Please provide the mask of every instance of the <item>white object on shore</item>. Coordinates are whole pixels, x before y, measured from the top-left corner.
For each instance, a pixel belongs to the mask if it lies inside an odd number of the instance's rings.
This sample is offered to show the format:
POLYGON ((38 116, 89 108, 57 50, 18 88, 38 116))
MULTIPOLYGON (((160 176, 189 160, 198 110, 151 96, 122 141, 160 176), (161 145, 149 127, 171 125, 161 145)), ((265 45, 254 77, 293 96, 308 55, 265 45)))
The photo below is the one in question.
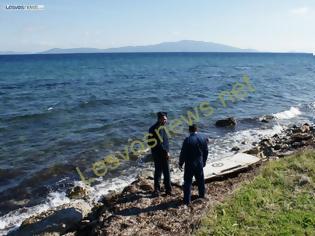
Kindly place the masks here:
MULTIPOLYGON (((255 156, 244 153, 237 153, 237 154, 226 157, 216 161, 208 162, 207 163, 207 164, 204 168, 204 175, 205 179, 210 179, 214 177, 220 176, 240 170, 245 168, 260 161, 261 159, 255 156)), ((177 171, 175 175, 174 173, 171 178, 172 178, 172 182, 181 185, 183 184, 183 176, 184 172, 181 172, 177 171)))
POLYGON ((244 153, 239 153, 213 162, 207 163, 206 167, 204 169, 204 173, 205 179, 208 179, 213 177, 222 175, 236 171, 247 167, 260 161, 261 159, 255 156, 244 153))

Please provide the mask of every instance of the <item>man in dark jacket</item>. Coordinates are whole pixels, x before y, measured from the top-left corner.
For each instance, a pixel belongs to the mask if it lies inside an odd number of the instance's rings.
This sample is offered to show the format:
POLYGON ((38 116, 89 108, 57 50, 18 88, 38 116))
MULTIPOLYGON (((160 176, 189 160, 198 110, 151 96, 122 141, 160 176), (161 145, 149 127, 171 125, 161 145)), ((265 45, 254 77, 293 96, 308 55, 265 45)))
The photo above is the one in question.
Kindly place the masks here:
POLYGON ((182 171, 182 167, 185 163, 184 174, 184 184, 183 188, 184 192, 184 202, 187 206, 191 201, 191 189, 193 176, 194 176, 198 185, 199 197, 203 198, 205 195, 205 183, 204 178, 203 167, 205 167, 208 155, 207 138, 197 133, 197 126, 194 124, 189 127, 190 136, 185 139, 182 146, 179 163, 179 167, 182 171))
POLYGON ((162 173, 164 177, 164 185, 166 194, 171 195, 172 188, 171 187, 170 173, 169 162, 169 143, 168 136, 165 130, 165 126, 167 122, 167 113, 163 112, 158 112, 157 115, 158 121, 149 129, 149 133, 156 141, 155 145, 148 144, 151 146, 151 151, 153 158, 155 167, 154 178, 154 192, 156 195, 160 195, 160 181, 162 173))

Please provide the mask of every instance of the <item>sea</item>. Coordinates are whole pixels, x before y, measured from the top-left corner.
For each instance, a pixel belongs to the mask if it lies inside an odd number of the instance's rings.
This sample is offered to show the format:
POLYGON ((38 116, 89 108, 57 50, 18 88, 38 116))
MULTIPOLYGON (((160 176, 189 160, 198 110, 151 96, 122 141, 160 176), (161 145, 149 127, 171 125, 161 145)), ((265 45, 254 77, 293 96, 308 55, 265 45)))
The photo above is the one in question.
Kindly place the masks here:
MULTIPOLYGON (((215 110, 211 116, 202 116, 198 122, 200 132, 210 138, 208 162, 232 155, 231 149, 236 146, 242 150, 248 149, 254 142, 281 132, 285 128, 294 124, 314 123, 315 107, 315 57, 311 54, 269 53, 101 53, 97 54, 64 54, 0 55, 0 234, 5 234, 17 227, 28 217, 72 201, 65 193, 75 186, 83 186, 89 189, 89 201, 96 202, 111 191, 119 191, 136 179, 140 172, 152 169, 153 165, 146 151, 127 160, 122 160, 117 168, 96 179, 90 186, 85 186, 78 174, 77 167, 86 178, 95 177, 91 165, 107 156, 124 150, 134 140, 140 139, 156 121, 156 112, 163 111, 168 113, 169 122, 186 115, 202 102, 214 104, 215 110), (226 107, 218 106, 219 96, 222 91, 230 91, 235 83, 243 81, 244 76, 248 77, 255 90, 235 102, 229 102, 226 107), (215 126, 216 120, 233 116, 238 121, 235 128, 219 128, 215 126), (262 117, 268 115, 275 117, 269 123, 261 122, 262 117)), ((173 175, 177 174, 176 165, 184 137, 188 135, 187 128, 184 123, 183 132, 172 137, 170 141, 172 170, 173 175)))

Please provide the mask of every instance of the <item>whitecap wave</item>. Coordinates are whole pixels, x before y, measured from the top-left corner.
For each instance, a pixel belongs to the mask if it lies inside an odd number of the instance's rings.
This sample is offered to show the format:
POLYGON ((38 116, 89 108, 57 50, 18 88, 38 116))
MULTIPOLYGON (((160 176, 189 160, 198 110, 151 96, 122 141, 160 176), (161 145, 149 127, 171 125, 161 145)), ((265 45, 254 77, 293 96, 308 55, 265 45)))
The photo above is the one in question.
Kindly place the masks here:
POLYGON ((12 211, 5 215, 0 217, 0 235, 5 235, 10 231, 20 226, 23 221, 28 218, 32 216, 37 215, 48 210, 70 202, 70 198, 66 197, 66 193, 62 192, 54 192, 49 194, 47 199, 46 202, 32 207, 26 208, 21 208, 14 211, 12 211))
POLYGON ((285 119, 291 119, 298 116, 302 114, 302 112, 298 109, 300 108, 295 107, 291 107, 290 109, 285 111, 273 114, 274 116, 275 117, 280 120, 285 119))

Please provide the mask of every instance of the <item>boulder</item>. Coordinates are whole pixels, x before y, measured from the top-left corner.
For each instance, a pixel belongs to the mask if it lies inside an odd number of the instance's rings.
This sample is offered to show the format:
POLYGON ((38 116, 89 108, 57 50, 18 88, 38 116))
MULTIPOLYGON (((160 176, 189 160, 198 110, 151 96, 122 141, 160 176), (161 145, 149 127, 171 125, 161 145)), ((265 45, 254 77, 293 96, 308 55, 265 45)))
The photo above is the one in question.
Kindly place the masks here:
POLYGON ((81 221, 85 217, 89 214, 91 210, 91 206, 87 203, 82 201, 71 204, 67 204, 60 206, 55 209, 44 212, 38 215, 33 216, 23 221, 20 227, 16 230, 9 233, 8 235, 12 236, 19 235, 59 235, 64 234, 81 221))
POLYGON ((236 146, 232 148, 231 151, 237 152, 241 149, 240 148, 236 146))
POLYGON ((218 127, 232 127, 236 126, 237 122, 235 118, 231 117, 229 117, 229 118, 216 121, 215 125, 218 127))
POLYGON ((264 123, 268 123, 274 119, 274 116, 270 115, 266 115, 264 116, 259 118, 260 121, 264 123))
POLYGON ((69 197, 71 199, 81 199, 86 198, 88 194, 85 188, 84 188, 80 186, 76 186, 72 188, 67 192, 67 197, 69 197))
POLYGON ((245 153, 252 155, 258 155, 260 152, 260 147, 258 146, 256 147, 255 147, 249 150, 245 151, 245 153))
POLYGON ((291 143, 298 142, 300 142, 308 140, 312 138, 312 135, 311 134, 303 133, 295 133, 297 134, 293 134, 291 137, 291 143))
POLYGON ((307 133, 311 131, 311 126, 307 123, 303 124, 300 128, 300 131, 303 133, 307 133))

